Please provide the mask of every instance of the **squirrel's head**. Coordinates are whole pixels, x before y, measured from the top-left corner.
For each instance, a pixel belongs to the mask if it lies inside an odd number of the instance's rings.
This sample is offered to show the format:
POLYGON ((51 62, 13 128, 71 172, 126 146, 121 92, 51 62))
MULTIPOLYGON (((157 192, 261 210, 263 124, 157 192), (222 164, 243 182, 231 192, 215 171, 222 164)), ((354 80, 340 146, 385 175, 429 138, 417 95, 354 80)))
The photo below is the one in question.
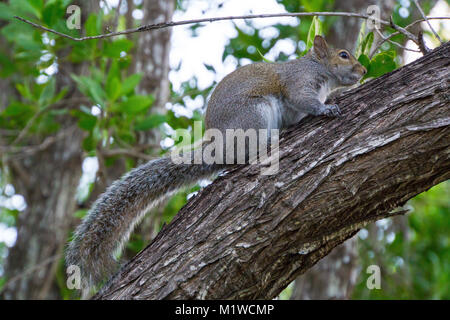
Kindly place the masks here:
POLYGON ((314 57, 321 63, 326 66, 333 75, 335 75, 338 81, 340 86, 349 86, 358 82, 367 72, 366 68, 360 64, 358 60, 346 49, 335 49, 330 47, 322 36, 317 35, 314 40, 313 51, 314 57))

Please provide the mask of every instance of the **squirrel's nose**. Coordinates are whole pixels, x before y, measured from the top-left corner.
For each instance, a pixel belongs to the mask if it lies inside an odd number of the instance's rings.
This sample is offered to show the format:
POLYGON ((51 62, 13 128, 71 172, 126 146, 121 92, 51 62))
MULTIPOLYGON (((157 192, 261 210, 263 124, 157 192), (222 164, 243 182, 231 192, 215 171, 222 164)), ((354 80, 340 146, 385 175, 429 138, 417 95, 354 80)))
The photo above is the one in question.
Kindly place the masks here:
POLYGON ((363 65, 359 64, 355 64, 352 71, 361 74, 361 76, 364 76, 367 72, 367 70, 363 65))

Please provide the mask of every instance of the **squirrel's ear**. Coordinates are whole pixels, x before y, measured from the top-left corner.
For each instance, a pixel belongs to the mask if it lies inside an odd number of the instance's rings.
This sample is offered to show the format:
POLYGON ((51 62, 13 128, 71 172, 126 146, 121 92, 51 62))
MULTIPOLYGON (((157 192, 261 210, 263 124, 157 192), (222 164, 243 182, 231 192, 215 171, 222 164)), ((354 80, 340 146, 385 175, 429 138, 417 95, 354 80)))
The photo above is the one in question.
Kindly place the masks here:
POLYGON ((328 54, 328 45, 323 37, 319 35, 316 35, 314 39, 314 44, 313 46, 314 52, 320 59, 325 58, 328 54))

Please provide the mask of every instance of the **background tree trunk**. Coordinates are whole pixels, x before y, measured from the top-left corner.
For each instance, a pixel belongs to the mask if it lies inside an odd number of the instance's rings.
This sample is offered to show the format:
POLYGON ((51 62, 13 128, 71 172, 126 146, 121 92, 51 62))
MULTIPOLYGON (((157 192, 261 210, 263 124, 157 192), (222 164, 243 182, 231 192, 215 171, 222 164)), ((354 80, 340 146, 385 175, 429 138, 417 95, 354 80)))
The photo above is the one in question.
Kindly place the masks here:
MULTIPOLYGON (((337 47, 347 48, 353 52, 354 52, 359 32, 362 22, 360 19, 354 19, 338 18, 327 35, 327 42, 330 37, 330 43, 337 47)), ((393 11, 397 1, 391 0, 374 0, 370 1, 358 0, 350 0, 348 1, 335 1, 334 10, 336 11, 360 13, 367 14, 367 8, 371 5, 375 5, 379 7, 382 20, 383 19, 388 20, 393 11)), ((375 40, 377 41, 379 37, 378 33, 374 33, 375 40)))
MULTIPOLYGON (((60 119, 61 128, 54 141, 49 147, 22 158, 11 159, 8 163, 12 170, 12 180, 17 192, 26 197, 27 209, 19 215, 17 225, 17 239, 14 247, 10 249, 5 268, 5 276, 10 280, 4 288, 3 295, 4 299, 54 299, 59 298, 59 291, 54 285, 56 269, 62 258, 62 252, 76 207, 76 201, 75 196, 81 174, 82 152, 80 148, 83 134, 76 124, 76 118, 64 114, 60 119)), ((58 87, 68 86, 69 90, 66 99, 76 100, 80 95, 70 77, 71 72, 80 75, 87 73, 87 63, 73 64, 66 59, 62 59, 58 67, 57 82, 58 87)), ((98 9, 98 1, 81 0, 73 2, 82 8, 82 24, 90 11, 95 13, 98 9)), ((43 143, 32 136, 26 143, 31 144, 43 143)), ((78 107, 78 104, 66 106, 70 108, 78 107)), ((60 57, 64 57, 65 53, 60 51, 60 57)))
POLYGON ((234 168, 207 187, 181 210, 170 224, 162 230, 151 244, 124 267, 95 298, 101 299, 167 299, 198 298, 246 299, 276 297, 290 282, 310 268, 339 244, 356 234, 359 229, 374 221, 401 213, 393 210, 414 196, 450 177, 450 115, 448 89, 449 85, 450 43, 446 43, 423 58, 357 88, 339 98, 343 116, 335 119, 309 118, 285 132, 280 142, 280 169, 276 176, 260 176, 260 165, 234 168))

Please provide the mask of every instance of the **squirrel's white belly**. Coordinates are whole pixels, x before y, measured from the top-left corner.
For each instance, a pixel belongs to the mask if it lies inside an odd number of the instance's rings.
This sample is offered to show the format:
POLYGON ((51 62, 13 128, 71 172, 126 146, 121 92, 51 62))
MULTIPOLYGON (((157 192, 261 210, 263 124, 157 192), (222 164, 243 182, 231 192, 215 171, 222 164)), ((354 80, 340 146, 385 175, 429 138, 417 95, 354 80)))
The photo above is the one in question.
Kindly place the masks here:
POLYGON ((267 121, 267 128, 268 130, 275 129, 280 129, 282 125, 282 114, 283 107, 280 100, 279 99, 273 96, 266 96, 265 99, 266 99, 268 103, 264 105, 261 106, 261 109, 264 113, 266 117, 267 121))
POLYGON ((331 90, 330 86, 328 82, 325 82, 320 88, 318 94, 318 98, 321 103, 325 103, 325 102, 331 91, 331 90))
POLYGON ((267 113, 268 125, 269 129, 278 129, 285 128, 298 122, 302 119, 307 116, 307 114, 299 111, 293 107, 289 105, 286 101, 280 98, 273 96, 266 96, 269 103, 269 108, 266 109, 267 113))

